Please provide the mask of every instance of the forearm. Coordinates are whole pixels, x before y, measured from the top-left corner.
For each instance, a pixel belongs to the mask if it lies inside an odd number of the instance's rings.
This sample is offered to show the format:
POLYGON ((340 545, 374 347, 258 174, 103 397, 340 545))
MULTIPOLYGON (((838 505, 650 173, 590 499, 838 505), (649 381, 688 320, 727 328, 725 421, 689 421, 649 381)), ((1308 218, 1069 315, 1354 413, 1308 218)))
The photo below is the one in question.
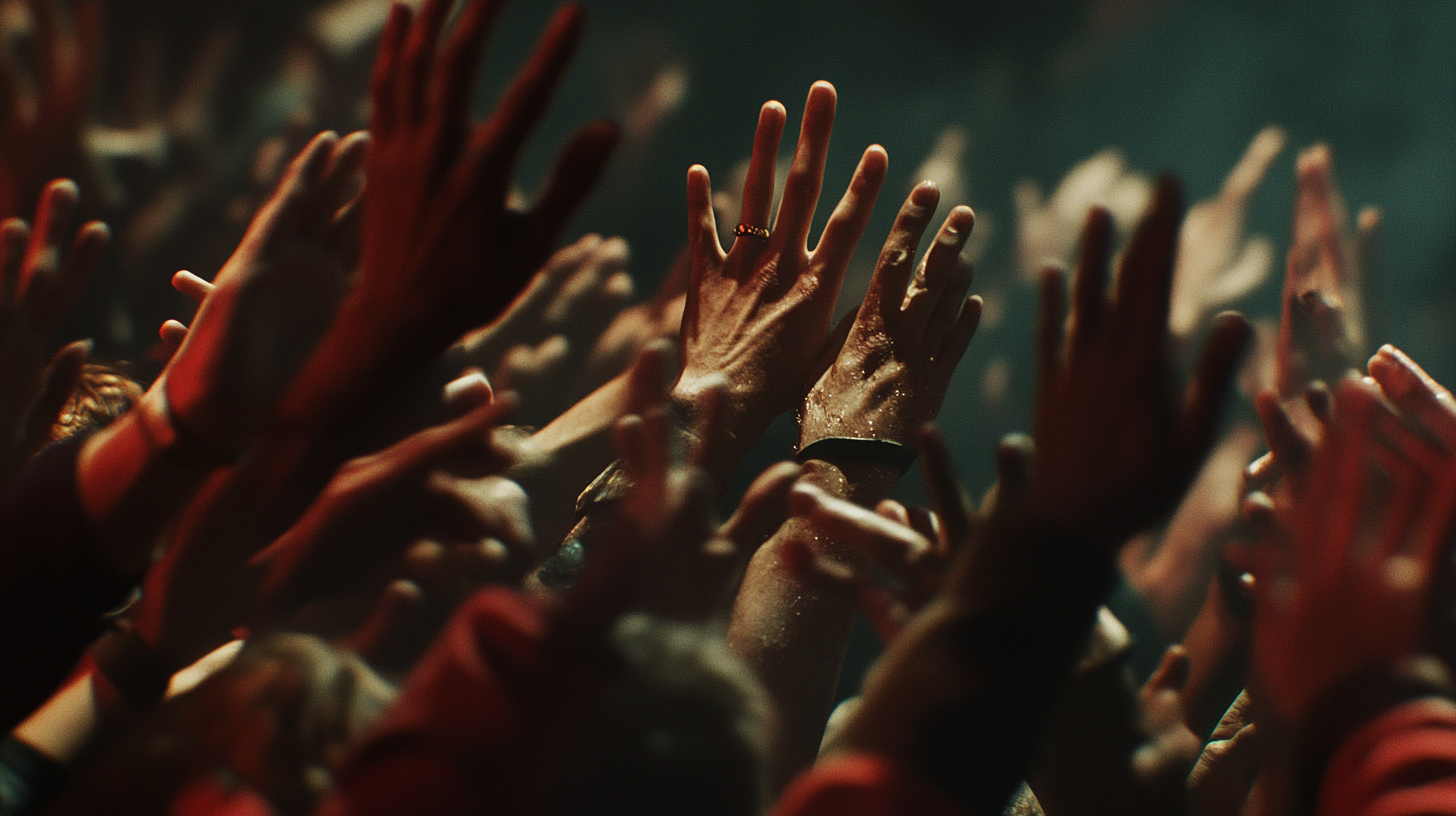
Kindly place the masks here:
POLYGON ((628 373, 623 373, 576 404, 531 437, 530 445, 534 452, 529 459, 507 474, 525 488, 530 498, 531 521, 538 541, 549 547, 559 543, 571 528, 577 497, 613 459, 611 430, 615 423, 629 408, 628 373))
POLYGON ((40 708, 16 727, 12 735, 65 769, 73 769, 95 754, 107 738, 135 719, 136 713, 94 667, 89 666, 59 690, 40 708))
POLYGON ((203 485, 215 466, 199 457, 188 457, 159 437, 152 425, 169 422, 157 386, 131 411, 84 442, 77 464, 76 484, 87 527, 107 564, 121 575, 139 574, 146 568, 163 533, 203 485))
MULTIPOLYGON (((770 777, 774 792, 779 791, 814 760, 835 701, 834 697, 857 608, 853 597, 842 588, 816 578, 811 571, 793 569, 791 558, 808 548, 831 558, 850 558, 848 553, 838 550, 824 551, 822 537, 805 521, 791 518, 752 558, 734 606, 727 636, 728 647, 753 668, 773 699, 776 711, 770 777)), ((848 477, 845 470, 813 460, 805 466, 803 478, 838 497, 873 506, 887 493, 894 476, 846 465, 857 478, 848 477)))

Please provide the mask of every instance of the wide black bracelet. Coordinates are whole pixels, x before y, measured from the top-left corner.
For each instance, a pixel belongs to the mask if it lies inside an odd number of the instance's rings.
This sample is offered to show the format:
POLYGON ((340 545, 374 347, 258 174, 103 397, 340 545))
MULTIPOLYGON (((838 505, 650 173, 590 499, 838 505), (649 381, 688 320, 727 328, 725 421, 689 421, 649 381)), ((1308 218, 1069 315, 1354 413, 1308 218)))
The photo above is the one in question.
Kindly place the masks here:
POLYGON ((835 460, 840 459, 872 464, 893 465, 903 472, 909 469, 917 457, 917 451, 913 448, 890 440, 852 437, 824 437, 800 449, 793 459, 801 464, 811 459, 835 460))
POLYGON ((91 657, 98 673, 105 677, 123 699, 139 710, 147 710, 154 707, 164 698, 174 672, 160 654, 137 633, 129 621, 120 618, 113 622, 113 629, 97 641, 91 648, 91 657))

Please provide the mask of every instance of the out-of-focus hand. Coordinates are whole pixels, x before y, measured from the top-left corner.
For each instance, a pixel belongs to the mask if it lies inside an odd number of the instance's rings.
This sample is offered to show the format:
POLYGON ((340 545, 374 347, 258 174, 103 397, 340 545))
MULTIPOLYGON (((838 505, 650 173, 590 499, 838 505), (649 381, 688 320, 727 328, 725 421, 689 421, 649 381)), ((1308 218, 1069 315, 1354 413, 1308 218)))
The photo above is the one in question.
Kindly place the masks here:
POLYGON ((1070 327, 1064 329, 1064 284, 1060 270, 1048 269, 1043 276, 1039 350, 1041 362, 1035 426, 1036 452, 1026 498, 1018 511, 1039 526, 1093 536, 1112 551, 1135 533, 1169 515, 1198 471, 1214 438, 1221 407, 1250 334, 1248 322, 1233 312, 1219 315, 1187 389, 1180 388, 1173 370, 1167 320, 1181 213, 1179 182, 1166 176, 1159 181, 1151 206, 1124 253, 1112 292, 1108 292, 1108 260, 1112 235, 1110 213, 1095 208, 1088 217, 1073 291, 1070 327))
MULTIPOLYGON (((527 522, 511 511, 513 502, 496 502, 507 495, 494 479, 514 462, 508 450, 492 443, 492 429, 513 409, 513 400, 505 395, 444 424, 417 433, 380 452, 344 463, 326 488, 292 528, 252 560, 267 572, 261 587, 261 607, 272 617, 287 614, 306 602, 350 587, 353 582, 373 577, 378 569, 410 550, 413 566, 426 573, 438 567, 448 550, 461 550, 453 564, 489 573, 494 580, 513 584, 534 561, 534 542, 527 522)), ((417 574, 414 578, 441 578, 433 574, 417 574)))
POLYGON ((1392 345, 1386 343, 1369 359, 1368 368, 1370 375, 1380 387, 1382 392, 1410 424, 1440 444, 1447 454, 1456 456, 1456 401, 1447 389, 1428 375, 1414 360, 1392 345))
MULTIPOLYGON (((1333 176, 1331 151, 1321 143, 1302 152, 1297 161, 1297 199, 1282 298, 1282 311, 1277 357, 1278 394, 1286 403, 1300 398, 1309 384, 1316 381, 1332 383, 1360 364, 1365 342, 1361 292, 1361 243, 1352 232, 1344 203, 1333 176)), ((1366 239, 1380 216, 1371 209, 1360 215, 1361 233, 1366 239)))
POLYGON ((259 211, 239 246, 211 285, 185 272, 174 277, 174 286, 191 296, 203 295, 190 332, 174 322, 163 325, 162 337, 182 341, 163 375, 169 409, 177 425, 218 451, 239 451, 270 416, 274 404, 328 328, 358 257, 358 224, 357 175, 369 147, 367 135, 361 132, 342 139, 331 133, 320 134, 295 158, 269 202, 259 211))
POLYGON ((660 338, 670 338, 677 346, 692 265, 691 255, 685 249, 675 259, 658 290, 650 300, 623 309, 601 334, 591 352, 585 368, 576 379, 576 394, 589 393, 627 369, 640 351, 650 343, 660 338))
POLYGON ((683 372, 673 394, 691 410, 711 378, 722 376, 727 382, 726 419, 722 428, 744 451, 778 414, 796 405, 828 337, 835 304, 847 265, 862 234, 885 175, 888 157, 878 145, 866 149, 846 192, 811 253, 807 244, 813 215, 821 190, 836 100, 834 87, 821 81, 810 89, 797 149, 776 217, 770 222, 775 159, 786 116, 782 104, 767 102, 760 113, 750 168, 745 186, 740 224, 771 231, 770 236, 740 235, 726 254, 719 243, 707 170, 697 165, 688 171, 689 242, 694 264, 682 324, 683 372))
POLYGON ((799 474, 799 466, 784 462, 769 468, 750 485, 732 518, 718 526, 712 519, 717 492, 704 465, 721 455, 712 449, 722 434, 711 426, 721 418, 726 389, 722 382, 708 382, 702 393, 706 406, 695 429, 701 441, 689 447, 682 444, 665 391, 651 404, 617 422, 614 441, 630 486, 599 546, 594 546, 585 570, 572 589, 567 602, 571 617, 611 621, 628 607, 679 619, 703 619, 723 609, 730 600, 731 583, 757 549, 786 519, 788 491, 799 474))
POLYGON ((980 298, 965 298, 971 281, 971 267, 960 257, 974 223, 974 214, 964 206, 952 209, 919 267, 914 266, 917 247, 934 214, 939 195, 936 187, 927 181, 916 188, 907 199, 882 250, 873 279, 845 339, 836 356, 806 396, 800 421, 800 449, 826 437, 873 438, 913 445, 915 433, 937 415, 952 375, 977 328, 981 307, 980 298))
POLYGON ((1332 415, 1303 470, 1287 473, 1294 499, 1289 510, 1289 550, 1266 546, 1257 554, 1255 567, 1252 676, 1258 701, 1281 729, 1300 729, 1319 695, 1358 670, 1415 655, 1421 650, 1431 591, 1456 503, 1456 462, 1389 415, 1374 384, 1346 378, 1335 389, 1332 415))
POLYGON ((1287 137, 1281 129, 1271 126, 1257 134, 1225 180, 1218 194, 1191 206, 1183 222, 1175 271, 1170 327, 1175 336, 1188 337, 1208 313, 1245 295, 1262 285, 1272 270, 1274 254, 1272 243, 1264 236, 1244 237, 1244 224, 1250 202, 1274 160, 1283 149, 1287 137))
POLYGON ((574 384, 595 343, 632 295, 632 278, 624 269, 628 258, 628 245, 621 238, 604 239, 590 234, 554 254, 507 311, 489 326, 473 334, 462 343, 463 363, 492 373, 491 381, 499 387, 516 391, 523 401, 517 420, 526 425, 543 425, 562 411, 575 393, 574 384))
POLYGON ((34 227, 16 218, 0 224, 0 362, 0 460, 0 485, 6 484, 32 454, 50 440, 50 429, 74 387, 89 349, 85 344, 71 344, 52 358, 49 344, 102 258, 111 233, 100 221, 84 225, 67 248, 66 241, 79 201, 77 187, 68 180, 56 180, 46 187, 35 217, 34 227))
POLYGON ((1017 251, 1019 270, 1026 281, 1035 282, 1047 264, 1070 264, 1088 208, 1105 207, 1119 227, 1127 230, 1147 208, 1153 187, 1147 178, 1128 169, 1121 153, 1113 149, 1107 149, 1074 166, 1064 177, 1049 199, 1045 199, 1041 190, 1033 180, 1019 182, 1013 194, 1017 213, 1017 251))
POLYGON ((101 44, 101 2, 84 0, 71 9, 61 0, 28 0, 33 37, 29 50, 33 63, 22 68, 8 41, 3 46, 6 53, 0 60, 0 217, 18 217, 34 205, 48 179, 64 176, 79 178, 91 196, 101 195, 93 183, 96 175, 84 144, 87 107, 101 44))
POLYGON ((618 137, 616 126, 600 122, 581 130, 559 156, 556 167, 532 210, 521 214, 506 207, 512 171, 534 125, 538 122, 580 38, 585 13, 579 6, 564 6, 553 18, 536 49, 486 123, 471 123, 469 108, 483 42, 504 3, 493 0, 469 2, 448 35, 441 37, 454 2, 427 0, 417 14, 404 4, 395 4, 383 35, 373 81, 372 147, 367 164, 369 188, 364 205, 364 240, 359 281, 352 304, 362 322, 373 323, 379 342, 392 344, 387 353, 401 364, 416 357, 430 358, 467 330, 493 320, 508 305, 545 260, 559 230, 596 179, 618 137))

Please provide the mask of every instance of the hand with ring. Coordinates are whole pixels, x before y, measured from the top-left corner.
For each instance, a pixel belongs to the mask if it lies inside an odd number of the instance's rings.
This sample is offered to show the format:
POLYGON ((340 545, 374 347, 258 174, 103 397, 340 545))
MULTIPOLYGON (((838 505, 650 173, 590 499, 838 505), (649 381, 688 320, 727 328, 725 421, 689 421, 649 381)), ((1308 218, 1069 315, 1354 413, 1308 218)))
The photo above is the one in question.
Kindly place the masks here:
MULTIPOLYGON (((866 149, 845 193, 811 252, 808 247, 809 230, 821 190, 837 95, 831 84, 819 81, 810 89, 796 152, 776 218, 770 222, 776 156, 786 117, 784 106, 774 100, 761 107, 735 241, 726 253, 719 244, 708 172, 698 164, 689 169, 687 183, 692 278, 682 325, 683 371, 673 396, 689 413, 698 409, 704 389, 720 375, 729 382, 721 427, 740 457, 776 415, 794 406, 801 398, 815 362, 829 337, 833 313, 848 263, 863 232, 886 173, 887 155, 878 145, 866 149)), ((723 466, 736 465, 737 456, 728 456, 723 466)))

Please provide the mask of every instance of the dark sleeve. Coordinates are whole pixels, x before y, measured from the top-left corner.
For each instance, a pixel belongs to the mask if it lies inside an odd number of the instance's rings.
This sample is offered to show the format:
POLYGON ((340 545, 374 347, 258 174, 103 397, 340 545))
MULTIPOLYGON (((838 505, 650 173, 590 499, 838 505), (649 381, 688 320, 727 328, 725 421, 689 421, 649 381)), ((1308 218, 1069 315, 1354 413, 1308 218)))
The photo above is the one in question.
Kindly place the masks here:
POLYGON ((0 744, 0 816, 19 816, 36 812, 65 783, 66 773, 62 767, 27 744, 9 735, 0 744))
POLYGON ((124 602, 139 576, 118 576, 100 559, 86 529, 75 478, 78 455, 84 440, 78 438, 51 445, 32 459, 0 506, 0 662, 0 728, 8 732, 45 701, 68 676, 86 647, 102 633, 101 616, 124 602))

